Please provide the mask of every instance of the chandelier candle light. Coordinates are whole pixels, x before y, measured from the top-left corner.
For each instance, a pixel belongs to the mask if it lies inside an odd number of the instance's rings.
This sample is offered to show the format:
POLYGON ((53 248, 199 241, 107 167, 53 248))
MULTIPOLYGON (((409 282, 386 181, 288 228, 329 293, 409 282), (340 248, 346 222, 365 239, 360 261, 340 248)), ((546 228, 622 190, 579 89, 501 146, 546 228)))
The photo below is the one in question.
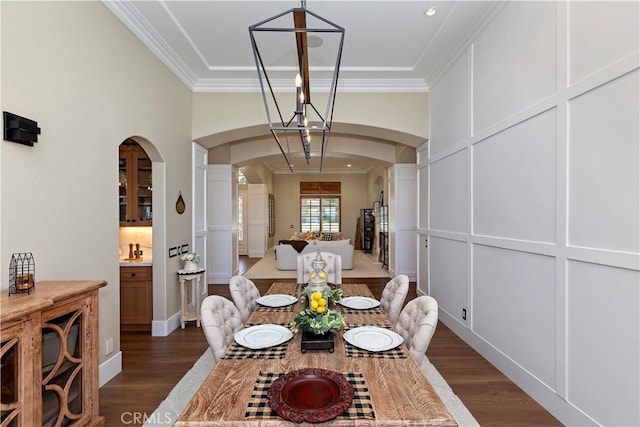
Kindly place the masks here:
POLYGON ((319 158, 321 171, 329 139, 344 37, 345 29, 322 17, 308 10, 304 0, 299 8, 290 9, 249 27, 250 39, 258 74, 258 78, 270 130, 289 168, 293 172, 292 152, 289 137, 293 135, 301 140, 301 150, 308 166, 311 155, 311 135, 316 132, 322 135, 319 158), (326 105, 323 115, 311 101, 311 83, 317 92, 327 92, 326 105), (295 108, 292 115, 287 120, 286 109, 280 105, 291 105, 291 79, 295 72, 295 108), (288 34, 295 34, 295 49, 290 49, 292 39, 288 34), (316 49, 313 55, 309 55, 309 47, 316 49), (285 19, 290 14, 293 19, 285 19))

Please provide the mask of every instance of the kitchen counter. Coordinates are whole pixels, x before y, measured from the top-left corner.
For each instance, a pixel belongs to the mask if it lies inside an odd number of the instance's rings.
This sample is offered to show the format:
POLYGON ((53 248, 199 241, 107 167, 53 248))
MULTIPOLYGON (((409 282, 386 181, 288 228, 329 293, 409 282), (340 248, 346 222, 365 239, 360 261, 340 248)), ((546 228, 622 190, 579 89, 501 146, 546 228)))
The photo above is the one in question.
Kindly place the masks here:
POLYGON ((138 267, 151 266, 153 265, 152 260, 152 258, 142 258, 139 260, 131 260, 131 261, 121 258, 119 263, 120 267, 138 267))

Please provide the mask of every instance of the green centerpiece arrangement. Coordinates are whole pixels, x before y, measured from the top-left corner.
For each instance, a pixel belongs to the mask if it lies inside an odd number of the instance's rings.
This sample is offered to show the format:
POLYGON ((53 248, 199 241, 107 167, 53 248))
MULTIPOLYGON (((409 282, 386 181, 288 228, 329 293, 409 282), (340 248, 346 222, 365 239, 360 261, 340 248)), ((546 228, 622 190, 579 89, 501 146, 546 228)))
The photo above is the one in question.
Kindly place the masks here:
POLYGON ((316 335, 321 335, 329 332, 333 333, 345 327, 346 325, 344 318, 341 313, 335 311, 328 308, 328 303, 334 303, 341 298, 342 290, 334 288, 329 288, 326 295, 323 292, 317 291, 302 296, 307 302, 307 308, 296 315, 291 324, 291 330, 294 332, 309 332, 316 335))

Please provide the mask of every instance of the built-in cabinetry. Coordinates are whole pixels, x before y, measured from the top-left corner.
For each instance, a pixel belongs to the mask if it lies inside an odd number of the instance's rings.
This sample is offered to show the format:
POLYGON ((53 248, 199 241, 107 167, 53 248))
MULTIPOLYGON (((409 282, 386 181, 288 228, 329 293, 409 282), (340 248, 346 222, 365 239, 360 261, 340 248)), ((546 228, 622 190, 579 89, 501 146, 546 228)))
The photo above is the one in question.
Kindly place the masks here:
POLYGON ((373 209, 361 209, 360 218, 361 246, 362 251, 365 253, 372 253, 374 237, 375 237, 375 218, 373 215, 373 209))
POLYGON ((62 426, 67 425, 96 426, 105 424, 105 419, 99 416, 98 383, 98 289, 106 285, 105 281, 47 281, 36 283, 35 291, 28 294, 9 295, 3 291, 1 299, 2 311, 0 315, 1 330, 1 412, 2 426, 62 426))
POLYGON ((153 286, 151 266, 126 266, 120 268, 120 316, 121 330, 126 331, 150 331, 151 329, 153 304, 152 300, 153 296, 152 288, 153 286))
POLYGON ((134 141, 128 139, 119 146, 119 206, 120 226, 152 226, 152 164, 142 147, 134 141))

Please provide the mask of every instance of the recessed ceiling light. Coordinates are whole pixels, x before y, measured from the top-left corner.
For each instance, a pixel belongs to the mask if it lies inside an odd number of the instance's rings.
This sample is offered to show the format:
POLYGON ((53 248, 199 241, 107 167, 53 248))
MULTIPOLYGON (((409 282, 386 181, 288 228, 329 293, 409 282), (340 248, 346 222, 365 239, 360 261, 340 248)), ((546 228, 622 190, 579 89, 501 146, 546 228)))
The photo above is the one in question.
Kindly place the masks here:
POLYGON ((323 43, 323 39, 320 37, 316 35, 309 35, 307 39, 307 43, 308 47, 313 48, 320 47, 323 43))
POLYGON ((347 164, 346 166, 350 168, 351 166, 352 168, 352 164, 347 164))
POLYGON ((431 7, 425 11, 425 15, 430 17, 435 15, 437 13, 437 9, 435 7, 431 7))

